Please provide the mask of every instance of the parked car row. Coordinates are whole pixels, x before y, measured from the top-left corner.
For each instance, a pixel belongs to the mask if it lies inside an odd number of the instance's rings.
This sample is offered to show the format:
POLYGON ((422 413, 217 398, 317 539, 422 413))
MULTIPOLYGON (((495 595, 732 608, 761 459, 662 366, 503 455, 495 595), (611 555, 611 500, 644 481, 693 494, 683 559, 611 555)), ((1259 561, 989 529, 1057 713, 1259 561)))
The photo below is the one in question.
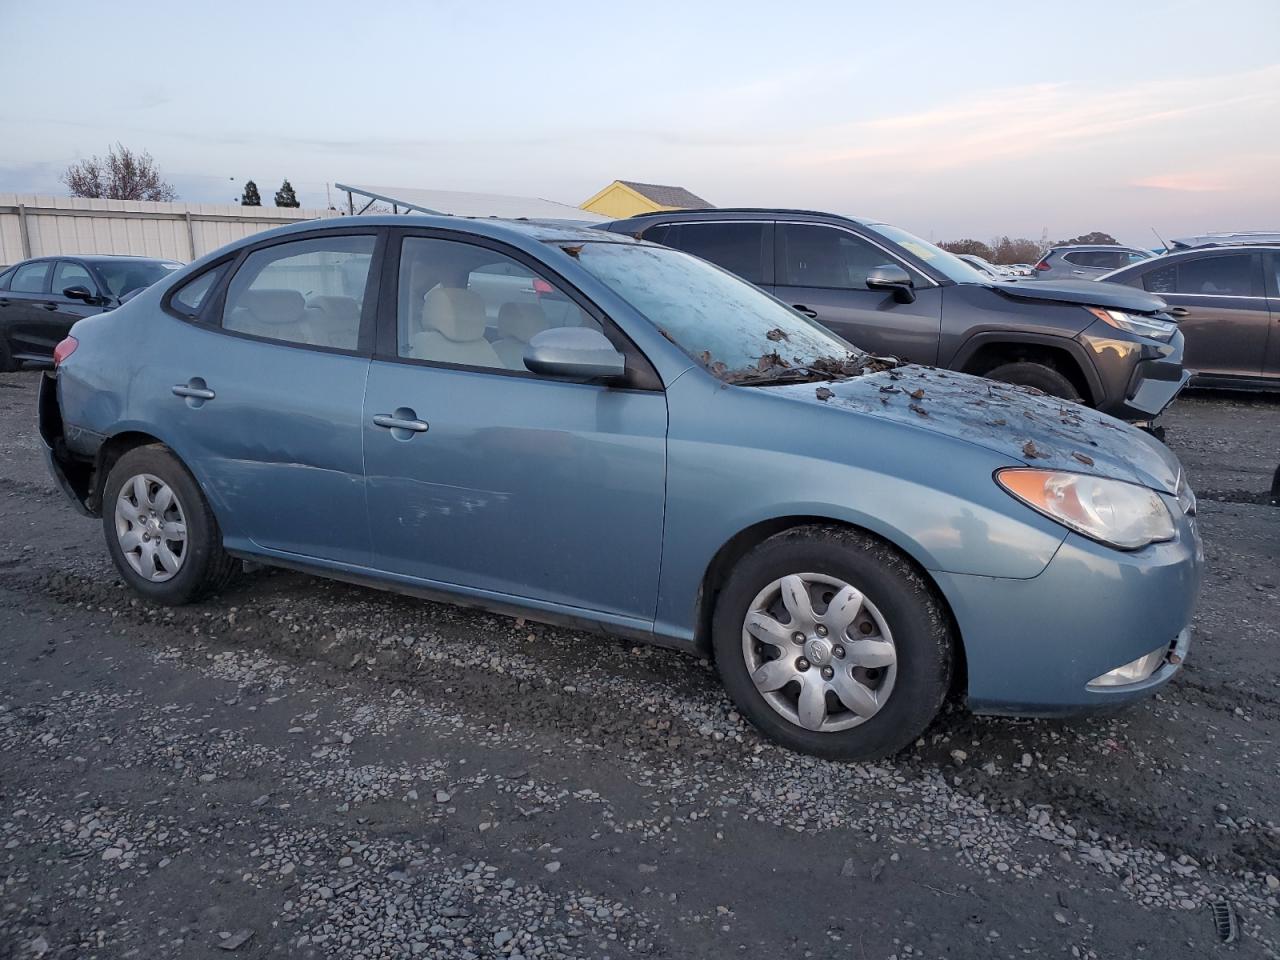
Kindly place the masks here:
POLYGON ((1156 419, 1189 378, 1182 365, 1183 338, 1160 297, 1136 289, 1082 282, 1007 283, 980 272, 960 258, 889 224, 816 212, 769 209, 710 209, 698 211, 666 211, 600 225, 604 229, 638 237, 690 252, 737 274, 864 350, 1030 387, 1065 400, 1078 401, 1120 418, 1144 423, 1156 419))
POLYGON ((0 272, 0 371, 14 370, 24 362, 50 362, 56 345, 78 319, 118 307, 131 296, 182 266, 180 262, 142 257, 101 255, 88 257, 50 257, 27 260, 0 272))
POLYGON ((1124 415, 1154 416, 1181 386, 1181 338, 1156 295, 1128 284, 992 284, 953 256, 886 224, 781 210, 660 215, 598 229, 430 216, 347 218, 291 225, 239 241, 159 280, 111 312, 82 318, 55 350, 56 369, 41 379, 38 425, 54 477, 77 508, 101 521, 110 557, 133 590, 156 603, 185 603, 226 585, 243 559, 600 631, 712 657, 737 708, 778 743, 826 757, 884 757, 915 741, 953 693, 978 712, 1051 716, 1110 706, 1150 694, 1177 674, 1187 654, 1202 562, 1194 496, 1174 455, 1149 435, 1093 409, 960 371, 974 370, 1069 391, 1124 415))

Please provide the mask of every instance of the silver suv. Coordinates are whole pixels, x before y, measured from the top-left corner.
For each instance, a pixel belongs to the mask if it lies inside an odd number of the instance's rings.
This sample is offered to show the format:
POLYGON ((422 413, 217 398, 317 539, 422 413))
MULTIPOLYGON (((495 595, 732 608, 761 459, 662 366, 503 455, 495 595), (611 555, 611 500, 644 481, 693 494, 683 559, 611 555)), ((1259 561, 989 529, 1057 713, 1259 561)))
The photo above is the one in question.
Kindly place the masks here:
POLYGON ((1090 244, 1053 247, 1047 252, 1035 266, 1030 280, 1067 280, 1071 279, 1088 280, 1096 279, 1106 273, 1152 258, 1153 254, 1145 250, 1115 245, 1090 244))

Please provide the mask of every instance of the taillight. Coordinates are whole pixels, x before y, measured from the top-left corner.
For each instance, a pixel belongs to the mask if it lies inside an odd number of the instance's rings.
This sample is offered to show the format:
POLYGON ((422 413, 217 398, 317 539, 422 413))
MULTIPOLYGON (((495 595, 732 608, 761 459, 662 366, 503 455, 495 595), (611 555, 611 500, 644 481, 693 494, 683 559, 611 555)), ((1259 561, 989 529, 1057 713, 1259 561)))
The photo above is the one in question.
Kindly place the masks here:
POLYGON ((72 336, 66 336, 54 349, 53 356, 55 367, 59 365, 75 352, 78 346, 78 340, 72 336))
POLYGON ((1048 264, 1047 260, 1043 259, 1036 264, 1035 263, 1034 269, 1038 271, 1043 271, 1051 269, 1049 264, 1048 264))
POLYGON ((539 296, 546 295, 553 293, 554 289, 551 283, 539 277, 535 277, 532 282, 532 287, 535 294, 539 296))

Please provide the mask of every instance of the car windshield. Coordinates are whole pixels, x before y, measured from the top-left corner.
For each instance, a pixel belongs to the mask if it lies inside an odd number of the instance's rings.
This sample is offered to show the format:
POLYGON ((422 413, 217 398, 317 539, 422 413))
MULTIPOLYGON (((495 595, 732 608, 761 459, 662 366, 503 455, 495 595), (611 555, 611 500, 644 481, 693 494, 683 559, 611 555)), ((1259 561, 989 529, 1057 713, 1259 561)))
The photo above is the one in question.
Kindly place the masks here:
POLYGON ((582 266, 652 322, 663 335, 722 379, 743 384, 799 379, 830 379, 862 373, 868 359, 859 350, 737 277, 681 251, 645 244, 591 242, 564 248, 574 252, 582 266))
POLYGON ((989 279, 976 268, 950 253, 925 240, 897 227, 883 223, 866 224, 867 228, 901 247, 942 274, 950 280, 957 283, 987 283, 989 279))
POLYGON ((147 287, 180 268, 181 264, 174 262, 140 260, 136 261, 99 262, 95 265, 111 296, 119 297, 136 290, 147 287))

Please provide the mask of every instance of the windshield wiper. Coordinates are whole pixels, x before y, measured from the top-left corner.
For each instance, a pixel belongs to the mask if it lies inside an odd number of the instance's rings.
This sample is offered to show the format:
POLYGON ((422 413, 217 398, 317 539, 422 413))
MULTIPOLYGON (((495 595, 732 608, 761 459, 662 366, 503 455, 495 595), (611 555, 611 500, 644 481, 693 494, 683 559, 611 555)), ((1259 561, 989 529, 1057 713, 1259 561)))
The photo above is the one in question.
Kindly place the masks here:
POLYGON ((820 381, 833 379, 830 375, 807 367, 790 367, 775 369, 763 372, 752 370, 740 372, 729 372, 723 376, 726 381, 735 385, 750 386, 769 384, 820 381))

